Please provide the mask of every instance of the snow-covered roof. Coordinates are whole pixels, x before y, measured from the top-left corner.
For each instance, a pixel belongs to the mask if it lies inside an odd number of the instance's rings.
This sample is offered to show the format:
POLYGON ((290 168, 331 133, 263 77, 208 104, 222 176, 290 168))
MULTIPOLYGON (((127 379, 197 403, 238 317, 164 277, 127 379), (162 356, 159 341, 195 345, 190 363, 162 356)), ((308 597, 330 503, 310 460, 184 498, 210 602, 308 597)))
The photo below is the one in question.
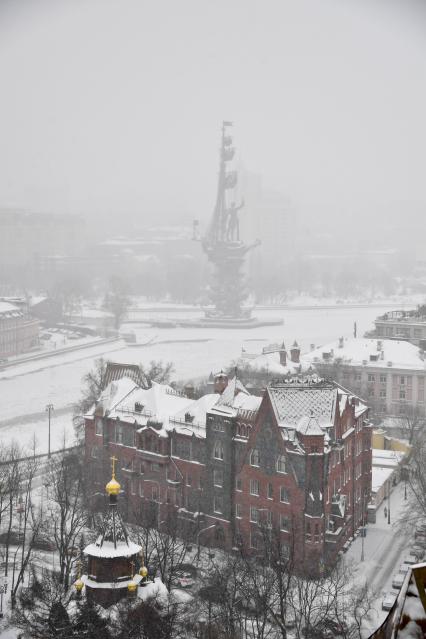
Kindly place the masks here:
POLYGON ((368 409, 358 398, 336 383, 323 380, 316 376, 293 378, 270 386, 267 390, 278 422, 280 426, 295 428, 302 417, 312 417, 316 418, 318 425, 323 428, 333 426, 338 405, 341 414, 347 403, 356 400, 355 411, 355 416, 360 415, 368 409))
POLYGON ((306 415, 301 417, 297 424, 296 428, 297 432, 303 435, 317 435, 324 436, 324 430, 319 426, 318 418, 311 415, 306 415))
POLYGON ((267 352, 260 354, 252 354, 243 352, 238 360, 237 364, 243 367, 246 367, 254 371, 266 371, 271 375, 282 376, 308 372, 312 362, 309 361, 302 355, 299 363, 292 362, 288 356, 284 367, 280 362, 280 354, 279 350, 272 352, 267 352))
POLYGON ((98 544, 100 537, 98 537, 97 541, 85 547, 84 554, 96 557, 110 558, 123 557, 129 557, 137 554, 141 551, 142 547, 130 541, 124 543, 120 543, 115 546, 113 542, 109 541, 104 541, 102 545, 98 544))
POLYGON ((340 339, 318 348, 303 357, 313 365, 337 362, 349 366, 364 366, 370 368, 392 368, 426 370, 426 363, 422 353, 418 347, 406 341, 383 339, 351 338, 340 338, 340 339))
POLYGON ((405 456, 405 453, 400 451, 396 451, 376 449, 372 449, 372 462, 373 466, 379 466, 393 468, 397 468, 405 456))
POLYGON ((388 479, 392 476, 394 472, 394 468, 387 468, 383 467, 373 466, 372 469, 372 492, 375 493, 379 490, 388 479))
POLYGON ((18 317, 22 316, 22 313, 18 307, 8 302, 0 301, 0 316, 4 319, 9 318, 18 317))

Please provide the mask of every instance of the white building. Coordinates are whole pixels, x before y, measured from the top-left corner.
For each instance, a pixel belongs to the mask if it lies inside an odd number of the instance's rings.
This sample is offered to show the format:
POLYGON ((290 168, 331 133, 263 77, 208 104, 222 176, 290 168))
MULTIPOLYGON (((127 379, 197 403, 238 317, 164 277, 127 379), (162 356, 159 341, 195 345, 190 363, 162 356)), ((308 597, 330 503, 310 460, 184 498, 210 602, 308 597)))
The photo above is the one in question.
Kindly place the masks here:
POLYGON ((409 342, 383 339, 349 338, 342 338, 314 350, 304 356, 304 360, 310 362, 324 377, 327 368, 333 378, 353 392, 361 396, 379 413, 395 415, 414 413, 425 415, 425 389, 426 363, 423 351, 409 342))

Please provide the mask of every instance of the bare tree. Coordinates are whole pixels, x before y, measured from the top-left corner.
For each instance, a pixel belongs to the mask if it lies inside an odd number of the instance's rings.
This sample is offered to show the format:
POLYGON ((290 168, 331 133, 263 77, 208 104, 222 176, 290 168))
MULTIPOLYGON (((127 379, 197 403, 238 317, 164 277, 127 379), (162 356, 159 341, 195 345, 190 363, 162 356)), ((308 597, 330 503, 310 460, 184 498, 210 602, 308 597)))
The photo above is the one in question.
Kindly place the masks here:
POLYGON ((59 555, 59 582, 68 587, 72 567, 76 559, 74 555, 78 554, 79 539, 87 520, 87 514, 83 505, 83 472, 81 458, 78 454, 66 452, 52 458, 50 463, 47 478, 48 497, 51 505, 51 524, 54 542, 59 555))

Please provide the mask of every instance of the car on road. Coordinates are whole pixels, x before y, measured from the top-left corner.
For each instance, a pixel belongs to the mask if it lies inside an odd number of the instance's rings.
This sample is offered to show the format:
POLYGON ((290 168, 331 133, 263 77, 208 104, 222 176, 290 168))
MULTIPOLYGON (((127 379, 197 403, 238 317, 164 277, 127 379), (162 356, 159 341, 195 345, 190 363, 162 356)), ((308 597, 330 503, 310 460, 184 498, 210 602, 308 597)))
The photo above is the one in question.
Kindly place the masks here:
POLYGON ((384 594, 384 596, 382 602, 382 610, 386 610, 387 611, 391 609, 395 602, 398 595, 398 591, 394 590, 392 590, 384 594))
POLYGON ((394 575, 392 581, 392 588, 393 588, 400 590, 402 586, 406 575, 403 573, 399 572, 394 575))

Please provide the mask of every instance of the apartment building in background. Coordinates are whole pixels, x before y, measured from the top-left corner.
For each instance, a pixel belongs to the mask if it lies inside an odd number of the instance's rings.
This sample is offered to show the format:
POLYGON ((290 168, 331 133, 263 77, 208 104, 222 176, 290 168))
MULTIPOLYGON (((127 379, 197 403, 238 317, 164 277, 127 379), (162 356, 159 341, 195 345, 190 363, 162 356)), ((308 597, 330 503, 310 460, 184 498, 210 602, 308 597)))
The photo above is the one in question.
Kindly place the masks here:
POLYGON ((410 342, 390 339, 342 338, 314 350, 304 356, 304 360, 309 362, 323 375, 329 376, 339 381, 344 387, 361 396, 376 413, 384 415, 394 416, 412 414, 416 413, 423 417, 426 413, 425 396, 426 364, 424 351, 410 342))

